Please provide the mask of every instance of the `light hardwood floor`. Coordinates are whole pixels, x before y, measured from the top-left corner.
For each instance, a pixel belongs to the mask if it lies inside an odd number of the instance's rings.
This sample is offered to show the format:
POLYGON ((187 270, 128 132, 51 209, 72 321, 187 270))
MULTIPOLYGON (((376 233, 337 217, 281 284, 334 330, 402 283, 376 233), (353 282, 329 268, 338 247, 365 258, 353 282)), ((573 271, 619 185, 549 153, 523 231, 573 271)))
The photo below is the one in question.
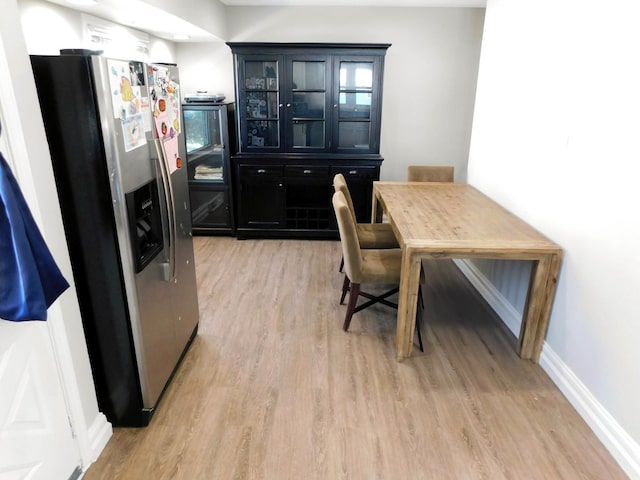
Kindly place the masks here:
POLYGON ((429 263, 424 291, 428 323, 422 327, 425 350, 398 364, 395 359, 395 311, 379 305, 355 314, 349 333, 341 331, 345 307, 338 304, 342 275, 337 272, 340 256, 338 241, 238 240, 222 237, 195 237, 201 319, 199 333, 167 391, 149 427, 141 429, 116 429, 104 452, 86 474, 84 479, 219 479, 223 480, 390 479, 618 479, 627 477, 539 366, 517 358, 514 339, 449 260, 429 263))

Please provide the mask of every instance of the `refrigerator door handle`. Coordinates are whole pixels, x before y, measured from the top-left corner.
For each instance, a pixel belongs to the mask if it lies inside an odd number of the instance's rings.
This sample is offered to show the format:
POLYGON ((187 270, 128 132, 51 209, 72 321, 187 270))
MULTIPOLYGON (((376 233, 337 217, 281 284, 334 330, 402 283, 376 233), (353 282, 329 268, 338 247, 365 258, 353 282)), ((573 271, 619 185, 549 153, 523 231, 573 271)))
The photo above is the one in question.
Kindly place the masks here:
POLYGON ((168 242, 169 252, 168 265, 165 263, 165 268, 164 277, 166 281, 175 281, 176 277, 176 222, 174 206, 174 198, 169 169, 161 139, 155 139, 154 142, 157 153, 160 174, 162 183, 168 222, 168 242))

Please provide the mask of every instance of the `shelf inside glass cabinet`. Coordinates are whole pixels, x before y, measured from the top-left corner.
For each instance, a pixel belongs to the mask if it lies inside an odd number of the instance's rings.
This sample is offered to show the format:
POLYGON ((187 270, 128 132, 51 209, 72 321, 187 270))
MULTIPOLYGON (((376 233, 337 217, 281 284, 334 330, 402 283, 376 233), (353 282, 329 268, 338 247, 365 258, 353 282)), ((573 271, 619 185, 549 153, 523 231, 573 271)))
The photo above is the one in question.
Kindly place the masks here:
POLYGON ((224 182, 224 151, 225 147, 222 140, 222 129, 219 111, 214 109, 193 110, 185 110, 184 115, 186 127, 186 136, 188 175, 189 181, 218 182, 224 182))
POLYGON ((191 160, 188 163, 189 180, 196 181, 211 181, 224 182, 224 166, 223 161, 222 150, 221 147, 219 155, 210 154, 208 155, 204 155, 197 159, 191 160))

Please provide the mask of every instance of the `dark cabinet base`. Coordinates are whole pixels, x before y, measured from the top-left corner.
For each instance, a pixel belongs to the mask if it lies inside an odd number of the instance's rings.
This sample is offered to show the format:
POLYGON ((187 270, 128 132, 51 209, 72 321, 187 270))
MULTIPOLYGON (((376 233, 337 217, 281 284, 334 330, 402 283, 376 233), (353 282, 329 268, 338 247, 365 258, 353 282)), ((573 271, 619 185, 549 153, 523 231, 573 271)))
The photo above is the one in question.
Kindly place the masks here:
POLYGON ((305 238, 338 239, 337 225, 331 202, 333 191, 333 176, 341 172, 347 181, 352 195, 358 222, 370 222, 372 190, 373 181, 379 180, 379 172, 382 159, 379 155, 365 159, 344 157, 291 158, 284 156, 269 157, 264 155, 254 157, 240 155, 231 158, 234 166, 237 216, 236 233, 238 238, 305 238))

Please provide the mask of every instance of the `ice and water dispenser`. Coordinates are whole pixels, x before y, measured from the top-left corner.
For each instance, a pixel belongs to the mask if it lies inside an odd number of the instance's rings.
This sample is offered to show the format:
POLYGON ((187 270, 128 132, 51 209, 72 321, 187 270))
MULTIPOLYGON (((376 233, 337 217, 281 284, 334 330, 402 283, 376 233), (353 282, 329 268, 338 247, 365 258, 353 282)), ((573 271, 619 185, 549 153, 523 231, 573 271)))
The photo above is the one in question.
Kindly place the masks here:
POLYGON ((129 227, 134 257, 134 267, 136 273, 142 271, 145 267, 163 248, 162 222, 158 200, 158 191, 156 179, 127 194, 126 199, 129 227))

